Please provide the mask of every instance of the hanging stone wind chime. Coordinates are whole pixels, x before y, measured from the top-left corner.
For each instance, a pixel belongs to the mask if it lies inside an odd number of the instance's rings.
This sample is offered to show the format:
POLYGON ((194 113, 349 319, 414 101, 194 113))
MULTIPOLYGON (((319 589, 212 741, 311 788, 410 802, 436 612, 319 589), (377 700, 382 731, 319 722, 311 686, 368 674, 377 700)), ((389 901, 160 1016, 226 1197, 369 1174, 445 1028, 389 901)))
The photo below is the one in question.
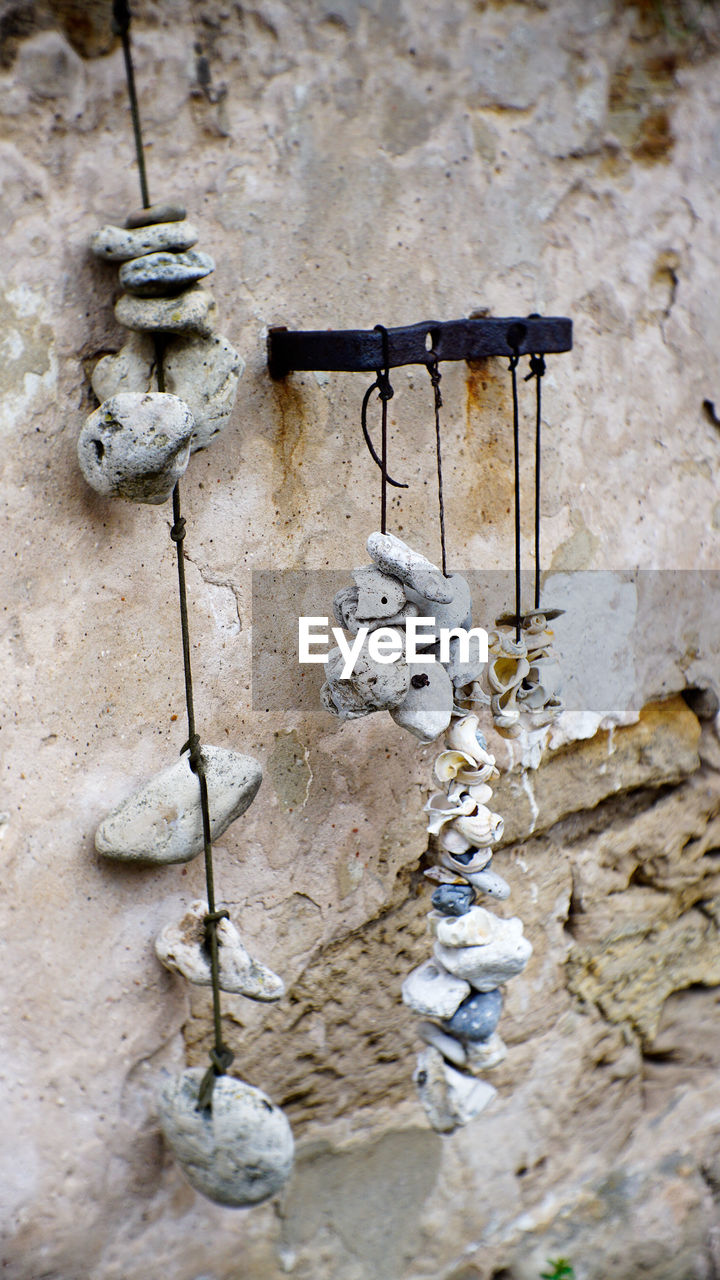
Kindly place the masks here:
POLYGON ((87 420, 78 440, 78 458, 85 479, 99 494, 152 505, 173 501, 172 539, 176 546, 188 729, 188 739, 177 762, 162 771, 110 813, 99 826, 95 840, 97 851, 109 858, 146 865, 184 863, 204 852, 207 901, 194 901, 182 919, 163 928, 154 948, 161 963, 190 982, 212 987, 214 1040, 209 1069, 191 1068, 166 1082, 159 1100, 160 1121, 166 1139, 191 1185, 217 1203, 236 1207, 257 1204, 283 1188, 293 1167, 293 1138, 286 1116, 259 1089, 227 1074, 234 1057, 222 1040, 220 990, 262 1001, 275 1001, 285 993, 282 979, 248 953, 227 910, 216 909, 212 844, 251 804, 263 779, 260 764, 248 755, 202 743, 195 727, 184 559, 185 521, 181 514, 179 481, 193 452, 212 443, 228 422, 244 363, 227 339, 213 333, 215 303, 199 282, 215 269, 211 257, 193 249, 199 236, 178 204, 151 205, 149 201, 129 39, 130 12, 124 0, 115 0, 114 25, 122 37, 144 208, 128 216, 124 227, 106 226, 93 238, 92 249, 102 259, 120 263, 120 281, 125 291, 115 307, 116 319, 133 334, 121 351, 98 362, 91 383, 102 404, 87 420))
POLYGON ((387 486, 404 487, 387 472, 387 403, 393 394, 389 379, 391 334, 379 325, 381 351, 368 333, 270 333, 270 371, 280 377, 291 369, 365 369, 375 351, 378 372, 363 401, 361 420, 366 443, 381 472, 381 531, 370 534, 366 545, 372 564, 352 570, 354 586, 342 588, 333 599, 336 622, 353 635, 368 628, 352 672, 346 675, 340 648, 329 652, 320 699, 327 710, 344 722, 383 710, 424 744, 446 737, 433 769, 440 790, 433 791, 425 807, 439 862, 424 873, 436 885, 427 924, 434 941, 433 955, 407 977, 401 990, 404 1003, 423 1019, 417 1029, 426 1046, 418 1057, 414 1079, 429 1122, 439 1132, 450 1133, 482 1112, 497 1091, 479 1075, 505 1060, 506 1048, 496 1029, 503 1009, 503 986, 524 970, 533 951, 518 917, 500 917, 477 902, 478 895, 504 902, 511 888, 492 866, 492 850, 503 834, 503 818, 489 807, 497 770, 473 707, 489 704, 496 729, 506 737, 550 723, 560 711, 557 664, 549 651, 553 635, 546 622, 558 612, 539 610, 539 539, 541 379, 546 366, 536 350, 566 350, 571 344, 569 321, 541 321, 536 316, 527 321, 464 321, 394 330, 395 364, 426 363, 433 385, 442 570, 386 530, 387 486), (471 592, 463 576, 447 572, 441 450, 439 347, 444 343, 445 359, 509 353, 512 376, 516 495, 516 614, 499 619, 489 638, 488 659, 462 653, 458 635, 442 647, 441 629, 472 629, 471 592), (530 377, 536 377, 536 610, 524 618, 520 612, 519 430, 516 373, 521 345, 533 342, 530 377), (376 659, 369 638, 386 627, 402 632, 413 618, 423 618, 423 643, 416 635, 415 650, 425 648, 420 661, 376 659), (369 397, 376 388, 382 405, 382 447, 378 457, 367 429, 366 414, 369 397), (505 631, 508 623, 516 627, 514 641, 505 631))

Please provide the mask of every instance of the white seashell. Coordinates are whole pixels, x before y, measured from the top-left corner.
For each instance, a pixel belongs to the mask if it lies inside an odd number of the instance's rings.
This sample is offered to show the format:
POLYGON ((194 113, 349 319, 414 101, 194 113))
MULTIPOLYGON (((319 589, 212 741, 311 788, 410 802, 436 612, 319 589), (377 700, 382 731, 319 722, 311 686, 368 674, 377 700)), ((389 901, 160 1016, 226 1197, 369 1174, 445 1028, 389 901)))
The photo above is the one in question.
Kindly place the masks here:
POLYGON ((259 1089, 227 1075, 220 1075, 214 1082, 211 1110, 198 1111, 198 1096, 205 1069, 198 1067, 187 1069, 164 1085, 159 1100, 159 1119, 166 1140, 191 1185, 212 1201, 226 1206, 241 1207, 260 1203, 280 1191, 287 1181, 292 1170, 294 1147, 292 1132, 286 1117, 259 1089))
POLYGON ((491 690, 498 694, 504 694, 514 689, 526 677, 529 670, 529 663, 527 657, 523 656, 518 657, 502 655, 490 659, 487 666, 487 679, 491 690))
MULTIPOLYGON (((159 960, 169 970, 180 974, 193 984, 209 986, 212 980, 210 956, 206 941, 205 917, 208 911, 207 903, 199 900, 191 903, 187 912, 179 922, 166 926, 155 941, 155 950, 159 960)), ((284 984, 276 974, 260 962, 252 959, 243 944, 236 928, 230 920, 221 918, 216 927, 218 946, 219 982, 222 990, 264 1002, 275 1001, 284 996, 284 984)))
POLYGON ((431 1046, 418 1055, 414 1078, 421 1102, 432 1127, 439 1133, 451 1133, 477 1116, 495 1098, 496 1090, 484 1080, 474 1079, 456 1070, 445 1062, 441 1053, 431 1046))
POLYGON ((453 824, 447 824, 441 830, 437 837, 441 850, 451 854, 461 854, 467 852, 471 847, 471 843, 459 832, 453 824))
POLYGON ((367 542, 367 550, 374 563, 384 572, 398 579, 429 601, 448 604, 453 598, 453 590, 437 567, 394 535, 375 532, 370 535, 367 542))
MULTIPOLYGON (((456 849, 452 851, 443 845, 440 852, 441 863, 448 869, 454 871, 469 880, 474 873, 483 870, 492 857, 492 849, 488 847, 472 850, 474 856, 466 863, 461 862, 453 855, 458 853, 463 854, 468 853, 472 847, 467 843, 465 849, 456 849)), ((448 835, 456 834, 459 841, 464 841, 464 837, 457 833, 454 828, 449 826, 444 829, 439 838, 439 843, 443 843, 448 835)))
POLYGON ((425 1043, 435 1048, 442 1054, 443 1058, 459 1067, 465 1066, 467 1059, 466 1049, 460 1041, 431 1022, 423 1021, 418 1024, 417 1031, 425 1043))
POLYGON ((507 1055, 507 1047, 496 1030, 487 1041, 467 1042, 466 1047, 467 1068, 472 1072, 491 1069, 504 1061, 507 1055))
POLYGON ((514 632, 493 629, 488 634, 488 643, 489 651, 499 655, 511 656, 517 658, 525 656, 527 651, 526 641, 521 634, 521 638, 516 641, 514 632))
POLYGON ((410 686, 411 670, 402 659, 388 664, 374 661, 369 655, 366 641, 356 659, 353 672, 345 679, 342 674, 346 659, 339 648, 332 648, 325 663, 326 681, 324 699, 331 698, 341 719, 355 719, 379 710, 391 710, 403 704, 410 686))
MULTIPOLYGON (((105 856, 141 863, 185 863, 204 850, 199 780, 191 769, 188 753, 184 753, 173 765, 158 774, 110 813, 101 824, 95 836, 95 848, 105 856)), ((223 748, 203 745, 202 752, 205 766, 211 822, 211 838, 216 841, 237 817, 244 813, 252 802, 262 780, 261 766, 251 757, 223 748)))
POLYGON ((501 839, 504 828, 504 820, 502 816, 491 811, 483 804, 477 806, 477 812, 470 816, 465 816, 455 820, 454 825, 459 832, 475 846, 482 847, 501 839))
POLYGON ((382 572, 374 565, 353 570, 352 576, 358 592, 355 616, 358 622, 366 623, 378 619, 389 619, 402 610, 406 603, 406 598, 402 583, 396 578, 382 572))
POLYGON ((471 991, 469 984, 451 975, 432 959, 428 959, 408 975, 402 986, 402 998, 404 1003, 417 1014, 444 1019, 452 1016, 462 1002, 471 991))
POLYGON ((438 835, 444 825, 460 815, 472 813, 476 803, 471 795, 463 793, 455 803, 450 796, 440 792, 435 792, 430 797, 423 810, 429 812, 428 829, 429 834, 438 835))
POLYGON ((449 748, 462 752, 473 760, 477 766, 484 765, 495 765, 495 758, 479 742, 477 736, 479 721, 477 714, 470 713, 453 722, 447 736, 447 743, 449 748))
POLYGON ((490 944, 497 934, 496 923, 498 918, 481 906, 475 906, 460 917, 449 917, 440 913, 429 913, 428 920, 435 914, 438 918, 432 920, 432 931, 439 942, 448 947, 484 946, 490 944))
POLYGON ((107 400, 87 418, 77 443, 78 462, 86 481, 100 494, 153 505, 165 502, 171 495, 176 483, 186 470, 190 455, 190 443, 194 428, 194 419, 188 406, 175 395, 156 393, 122 393, 107 400))
POLYGON ((399 726, 407 729, 423 742, 430 742, 446 731, 451 721, 453 705, 453 687, 443 667, 435 662, 414 662, 410 667, 410 685, 405 698, 399 705, 391 709, 391 716, 399 726))
POLYGON ((440 753, 436 758, 434 768, 435 775, 439 782, 443 783, 457 778, 459 771, 476 771, 476 764, 475 759, 463 751, 457 750, 447 750, 440 753))
POLYGON ((439 942, 435 942, 434 955, 442 966, 455 975, 463 978, 479 991, 491 991, 523 971, 532 955, 532 946, 522 933, 522 923, 517 916, 504 921, 496 917, 495 935, 489 944, 449 947, 439 942))

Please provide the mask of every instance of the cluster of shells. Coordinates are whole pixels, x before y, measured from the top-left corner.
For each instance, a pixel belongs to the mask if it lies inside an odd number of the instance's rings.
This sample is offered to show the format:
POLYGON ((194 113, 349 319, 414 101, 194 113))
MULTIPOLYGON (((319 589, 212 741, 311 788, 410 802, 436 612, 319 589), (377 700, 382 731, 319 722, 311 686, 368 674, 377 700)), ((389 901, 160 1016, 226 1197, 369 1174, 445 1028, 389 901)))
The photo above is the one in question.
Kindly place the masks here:
MULTIPOLYGON (((154 505, 166 501, 187 466, 191 452, 209 444, 228 422, 244 363, 225 338, 212 335, 213 298, 196 283, 214 269, 210 257, 190 251, 198 236, 181 207, 165 205, 139 211, 128 218, 126 227, 106 226, 95 236, 91 248, 101 258, 123 262, 119 276, 127 293, 116 303, 116 316, 134 335, 117 354, 101 358, 92 375, 92 385, 102 404, 86 421, 77 445, 84 478, 101 494, 154 505), (168 392, 153 392, 159 351, 168 392)), ((203 1068, 192 1068, 166 1080, 159 1099, 159 1119, 166 1139, 191 1185, 219 1204, 239 1207, 259 1203, 280 1190, 291 1174, 294 1144, 287 1117, 257 1088, 226 1073, 215 1078, 210 1109, 199 1105, 203 1068)), ((204 840, 199 781, 186 753, 124 800, 101 823, 94 838, 97 851, 108 858, 145 866, 186 863, 204 852, 204 840)), ((212 839, 216 841, 253 801, 262 780, 261 766, 254 758, 223 747, 204 745, 202 751, 207 785, 212 839)), ((212 985, 207 902, 197 899, 180 920, 167 924, 155 942, 156 956, 167 969, 195 985, 212 985)), ((220 989, 258 1001, 276 1001, 285 994, 282 979, 247 952, 235 923, 226 917, 216 922, 220 989)))
POLYGON ((479 686, 475 691, 474 700, 490 706, 495 728, 504 737, 516 737, 524 730, 541 729, 551 724, 564 709, 560 694, 561 669, 552 648, 554 633, 547 624, 561 612, 557 610, 545 611, 538 609, 522 617, 520 635, 513 629, 498 624, 488 635, 488 665, 479 686))
MULTIPOLYGON (((491 809, 491 781, 498 773, 471 705, 490 701, 486 683, 503 679, 519 699, 517 685, 532 678, 528 652, 542 672, 546 628, 533 630, 529 647, 518 646, 512 682, 504 666, 503 633, 493 634, 487 664, 482 656, 461 662, 459 647, 450 648, 441 662, 440 628, 472 627, 470 590, 461 575, 444 576, 436 566, 392 535, 373 533, 366 544, 372 564, 353 571, 354 586, 339 591, 333 604, 338 623, 355 635, 363 625, 369 629, 353 673, 345 676, 342 650, 329 653, 321 698, 326 709, 344 721, 382 710, 425 743, 446 735, 445 747, 435 759, 434 774, 439 787, 427 801, 428 830, 436 845, 439 864, 424 873, 436 883, 427 925, 434 940, 433 955, 405 979, 402 1000, 421 1017, 419 1033, 426 1046, 419 1055, 414 1077, 427 1118, 437 1131, 447 1133, 475 1118, 492 1099, 496 1091, 480 1074, 503 1061, 506 1049, 496 1029, 502 1012, 504 984, 523 971, 533 951, 518 917, 500 917, 477 903, 478 895, 504 902, 511 888, 492 868, 492 850, 503 834, 503 818, 491 809), (424 661, 410 664, 401 657, 391 664, 375 662, 368 650, 369 635, 380 627, 406 628, 408 617, 433 617, 424 661)), ((546 704, 549 682, 537 685, 546 704)), ((507 698, 502 711, 510 719, 507 698)))
POLYGON ((78 459, 85 479, 100 494, 155 505, 166 501, 187 467, 191 453, 210 444, 229 421, 244 363, 227 339, 213 332, 215 303, 210 292, 199 283, 215 269, 211 256, 193 249, 199 235, 180 205, 165 203, 129 215, 125 228, 107 224, 91 241, 92 252, 102 260, 120 263, 119 276, 124 292, 115 305, 115 318, 132 334, 119 352, 99 360, 90 379, 101 406, 88 417, 78 440, 78 459), (156 391, 158 351, 162 352, 164 392, 156 391))

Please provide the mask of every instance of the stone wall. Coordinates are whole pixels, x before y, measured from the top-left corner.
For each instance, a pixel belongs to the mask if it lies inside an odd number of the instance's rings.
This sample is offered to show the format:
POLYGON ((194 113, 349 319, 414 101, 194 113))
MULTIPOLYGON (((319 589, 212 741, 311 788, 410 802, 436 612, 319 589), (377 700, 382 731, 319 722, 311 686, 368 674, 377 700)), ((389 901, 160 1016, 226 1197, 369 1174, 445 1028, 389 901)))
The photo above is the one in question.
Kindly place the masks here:
MULTIPOLYGON (((10 1280, 280 1280, 537 1280, 548 1258, 569 1257, 579 1280, 709 1280, 720 1275, 720 946, 720 747, 714 727, 720 678, 716 541, 720 312, 717 306, 720 42, 717 5, 586 0, 507 4, 449 0, 263 0, 258 4, 137 0, 133 35, 152 196, 183 198, 217 267, 212 286, 224 331, 248 361, 230 428, 213 448, 194 455, 184 487, 197 708, 203 739, 257 754, 266 776, 254 807, 217 842, 217 886, 253 951, 286 977, 287 997, 275 1008, 227 997, 224 1016, 238 1071, 287 1108, 299 1144, 296 1174, 282 1201, 246 1213, 216 1208, 189 1189, 160 1140, 154 1097, 164 1070, 204 1061, 211 1031, 208 995, 161 970, 152 951, 156 932, 204 889, 200 865, 138 871, 98 860, 93 833, 107 810, 177 756, 185 735, 174 569, 166 509, 104 502, 79 475, 74 443, 94 400, 87 375, 100 355, 120 348, 116 270, 89 257, 89 235, 139 203, 122 63, 106 2, 4 0, 0 7, 1 418, 5 447, 3 917, 2 1273, 10 1280), (252 691, 253 570, 278 574, 268 609, 292 618, 285 572, 345 568, 365 560, 364 539, 378 523, 378 481, 358 431, 362 376, 306 374, 271 383, 263 349, 268 325, 367 328, 466 315, 479 306, 499 315, 566 314, 575 320, 574 352, 551 359, 546 381, 543 521, 546 588, 571 606, 558 634, 572 700, 559 728, 536 743, 491 740, 503 773, 494 796, 507 830, 495 863, 514 891, 499 913, 521 914, 535 951, 525 974, 508 987, 496 1103, 467 1128, 446 1139, 429 1130, 413 1089, 415 1022, 398 998, 404 974, 428 953, 425 803, 433 755, 383 717, 340 726, 298 694, 293 663, 257 653, 252 691)), ((512 565, 510 398, 504 361, 443 369, 447 525, 452 565, 500 574, 512 565)), ((392 498, 390 528, 437 559, 431 388, 423 369, 397 371, 391 411, 391 466, 411 489, 392 498)), ((476 582, 476 622, 492 622, 493 592, 476 582)))

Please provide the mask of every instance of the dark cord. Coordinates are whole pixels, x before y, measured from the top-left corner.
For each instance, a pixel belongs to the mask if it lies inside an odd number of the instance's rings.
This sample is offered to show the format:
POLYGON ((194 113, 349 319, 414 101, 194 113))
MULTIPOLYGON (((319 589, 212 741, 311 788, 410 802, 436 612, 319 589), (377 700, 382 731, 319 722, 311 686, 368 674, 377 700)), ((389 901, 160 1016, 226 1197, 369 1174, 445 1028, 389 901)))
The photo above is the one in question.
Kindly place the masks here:
POLYGON ((517 381, 517 366, 519 362, 518 348, 515 347, 509 363, 512 383, 513 413, 514 467, 515 542, 515 604, 516 642, 520 641, 521 633, 521 539, 520 494, 519 437, 519 411, 517 381))
POLYGON ((389 376, 389 344, 387 330, 381 325, 376 325, 375 329, 381 333, 383 350, 383 368, 377 370, 375 382, 367 389, 363 398, 361 410, 361 426, 366 445, 374 461, 381 470, 381 532, 386 533, 387 513, 387 484, 397 488, 407 489, 408 485, 393 479, 387 472, 387 402, 393 397, 394 393, 389 376), (367 425, 367 411, 370 397, 376 389, 382 404, 381 417, 381 457, 376 453, 367 425))
POLYGON ((442 571, 444 576, 448 578, 446 554, 445 519, 443 489, 443 481, 441 447, 440 409, 443 403, 440 389, 441 375, 437 357, 431 354, 427 361, 427 367, 434 392, 434 401, 438 497, 442 571))
POLYGON ((530 372, 524 380, 528 381, 534 377, 536 381, 536 416, 535 481, 535 568, 534 607, 538 610, 540 602, 540 575, 541 571, 540 550, 541 469, 541 426, 542 404, 542 378, 546 371, 545 358, 541 355, 530 355, 530 372))

